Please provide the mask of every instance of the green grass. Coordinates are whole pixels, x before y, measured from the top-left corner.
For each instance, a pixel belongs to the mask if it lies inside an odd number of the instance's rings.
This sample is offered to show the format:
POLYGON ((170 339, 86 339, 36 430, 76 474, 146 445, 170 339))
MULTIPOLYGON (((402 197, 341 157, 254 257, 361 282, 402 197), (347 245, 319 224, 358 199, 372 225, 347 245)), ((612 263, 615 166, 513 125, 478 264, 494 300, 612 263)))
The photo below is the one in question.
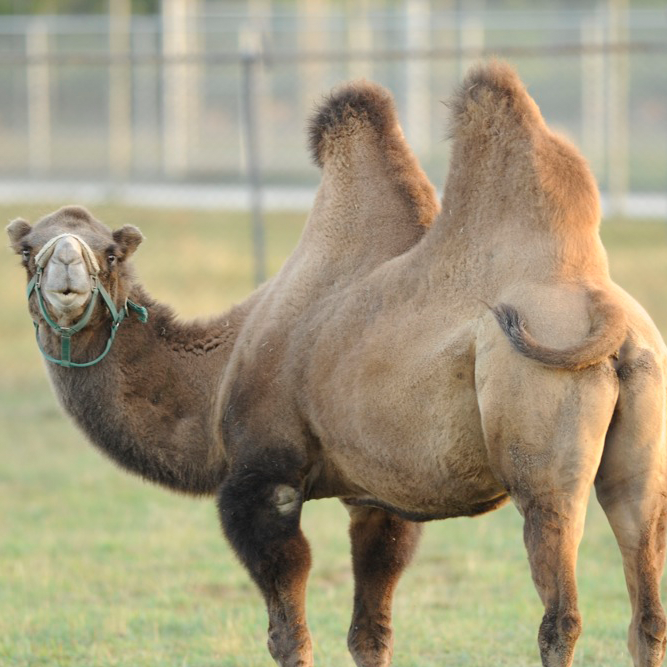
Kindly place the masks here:
MULTIPOLYGON (((24 301, 24 280, 16 258, 8 250, 0 255, 1 298, 0 339, 0 665, 12 667, 267 667, 273 664, 265 647, 266 616, 260 597, 222 539, 213 502, 174 495, 121 472, 89 445, 57 407, 35 345, 24 301)), ((511 506, 477 519, 452 520, 427 525, 419 556, 400 584, 395 603, 396 647, 394 667, 523 666, 538 664, 536 637, 541 611, 523 551, 521 519, 511 506)), ((149 290, 185 315, 209 314, 243 298, 252 289, 250 233, 247 216, 200 212, 99 208, 94 212, 113 227, 129 222, 140 226, 148 239, 135 257, 139 274, 149 290)), ((309 588, 309 617, 318 667, 353 667, 345 647, 352 595, 345 512, 335 500, 307 504, 303 524, 313 546, 314 565, 309 588)), ((585 628, 574 660, 577 667, 630 665, 624 642, 630 611, 617 548, 598 505, 592 501, 578 569, 585 628)), ((614 277, 645 304, 663 332, 667 331, 665 268, 667 264, 667 228, 661 223, 611 221, 602 227, 614 277)), ((275 271, 296 243, 305 215, 270 215, 267 232, 271 271, 275 271)), ((0 208, 4 220, 20 215, 33 219, 50 209, 27 206, 15 209, 0 208)))

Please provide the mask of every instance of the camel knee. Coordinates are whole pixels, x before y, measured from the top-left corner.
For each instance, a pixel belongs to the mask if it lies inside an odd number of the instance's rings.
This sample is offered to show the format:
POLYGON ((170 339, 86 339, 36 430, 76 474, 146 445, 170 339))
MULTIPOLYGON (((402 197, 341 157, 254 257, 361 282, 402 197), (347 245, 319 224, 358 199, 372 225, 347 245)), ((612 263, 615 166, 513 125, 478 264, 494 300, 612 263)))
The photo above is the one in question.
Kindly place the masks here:
POLYGON ((313 663, 311 640, 308 632, 305 626, 288 628, 284 625, 275 625, 271 624, 269 628, 267 645, 269 652, 279 667, 312 667, 313 663))
POLYGON ((550 613, 545 614, 542 623, 540 631, 540 639, 545 645, 550 646, 562 641, 574 643, 580 637, 583 627, 582 617, 578 611, 571 611, 561 615, 550 613))
POLYGON ((562 616, 559 620, 559 635, 569 642, 575 643, 582 633, 583 625, 582 619, 579 612, 571 612, 562 616))
POLYGON ((660 612, 645 612, 641 614, 639 625, 640 631, 647 637, 657 641, 664 642, 667 636, 667 619, 663 610, 658 611, 660 612))

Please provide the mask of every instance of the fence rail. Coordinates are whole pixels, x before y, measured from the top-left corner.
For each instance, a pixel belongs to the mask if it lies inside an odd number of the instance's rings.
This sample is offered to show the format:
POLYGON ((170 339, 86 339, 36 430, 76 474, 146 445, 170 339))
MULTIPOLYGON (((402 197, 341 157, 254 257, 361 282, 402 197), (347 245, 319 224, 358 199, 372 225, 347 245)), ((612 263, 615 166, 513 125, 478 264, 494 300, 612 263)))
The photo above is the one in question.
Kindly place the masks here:
POLYGON ((259 61, 266 65, 294 63, 369 62, 382 62, 400 60, 453 60, 495 57, 535 57, 612 54, 667 54, 667 42, 626 42, 622 43, 559 44, 535 46, 514 46, 508 45, 488 48, 466 47, 414 49, 384 49, 371 51, 348 49, 343 50, 274 52, 261 49, 251 52, 202 53, 177 55, 124 53, 119 55, 93 51, 72 53, 43 53, 36 55, 0 52, 0 65, 28 65, 47 64, 57 66, 67 65, 90 66, 134 65, 237 65, 248 60, 259 61))

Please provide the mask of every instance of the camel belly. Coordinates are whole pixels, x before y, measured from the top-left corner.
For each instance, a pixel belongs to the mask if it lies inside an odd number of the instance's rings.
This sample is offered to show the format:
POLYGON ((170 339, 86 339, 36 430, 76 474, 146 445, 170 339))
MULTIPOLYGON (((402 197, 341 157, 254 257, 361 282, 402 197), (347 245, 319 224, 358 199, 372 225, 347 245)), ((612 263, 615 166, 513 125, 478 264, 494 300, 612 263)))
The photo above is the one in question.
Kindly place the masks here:
POLYGON ((372 342, 359 345, 324 378, 318 378, 316 386, 322 389, 311 406, 312 427, 322 445, 323 455, 344 477, 351 492, 344 496, 348 502, 375 505, 420 518, 436 518, 478 513, 499 503, 506 493, 493 474, 489 466, 475 391, 473 337, 469 329, 458 331, 445 338, 439 331, 440 343, 433 345, 433 333, 422 327, 420 336, 409 341, 410 354, 400 353, 408 347, 408 341, 396 340, 396 334, 382 346, 372 342))
POLYGON ((352 440, 343 447, 325 447, 325 455, 335 469, 344 471, 345 491, 341 494, 348 504, 369 505, 389 510, 411 520, 425 520, 458 516, 472 516, 497 507, 506 497, 506 492, 493 475, 488 465, 482 438, 470 439, 460 432, 455 433, 444 431, 437 440, 427 441, 402 438, 403 446, 394 448, 386 445, 397 441, 389 438, 378 441, 368 438, 356 441, 364 444, 357 446, 352 440))

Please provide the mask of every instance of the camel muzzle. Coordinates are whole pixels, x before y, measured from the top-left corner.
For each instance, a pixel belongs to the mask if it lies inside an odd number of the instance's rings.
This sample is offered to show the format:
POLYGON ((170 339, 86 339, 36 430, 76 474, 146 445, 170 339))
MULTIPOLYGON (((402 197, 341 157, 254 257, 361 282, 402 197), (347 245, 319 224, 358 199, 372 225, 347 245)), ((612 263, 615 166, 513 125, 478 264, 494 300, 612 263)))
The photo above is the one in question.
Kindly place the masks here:
POLYGON ((129 314, 130 310, 135 312, 142 323, 148 320, 147 309, 127 299, 122 309, 118 310, 109 294, 98 279, 99 265, 93 251, 82 238, 74 234, 60 234, 49 240, 35 257, 37 269, 27 288, 27 298, 31 298, 32 292, 36 293, 40 312, 45 322, 61 339, 61 352, 60 359, 50 356, 41 345, 39 338, 39 322, 33 322, 38 346, 44 358, 50 362, 65 367, 87 367, 97 364, 108 354, 120 325, 129 314), (57 324, 49 314, 43 295, 42 285, 43 269, 53 254, 57 242, 66 237, 74 238, 81 246, 83 258, 90 275, 92 295, 80 319, 67 328, 57 324), (112 318, 110 333, 105 348, 99 356, 89 362, 72 362, 71 357, 71 337, 87 327, 100 295, 112 318))

